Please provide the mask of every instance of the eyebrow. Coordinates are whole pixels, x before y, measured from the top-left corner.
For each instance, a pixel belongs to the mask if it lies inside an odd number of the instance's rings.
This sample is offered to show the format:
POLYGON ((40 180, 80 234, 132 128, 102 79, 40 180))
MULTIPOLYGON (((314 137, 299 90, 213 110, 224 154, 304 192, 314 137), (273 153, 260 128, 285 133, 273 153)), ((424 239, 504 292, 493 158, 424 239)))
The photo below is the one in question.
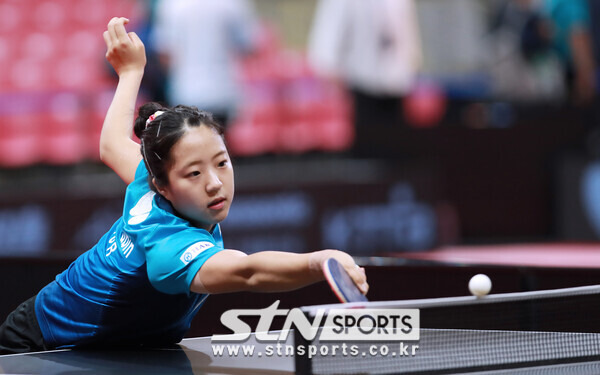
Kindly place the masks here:
POLYGON ((228 152, 226 150, 222 150, 220 151, 216 154, 213 156, 211 160, 213 160, 222 156, 228 152))
MULTIPOLYGON (((193 160, 182 167, 181 169, 184 170, 196 164, 204 164, 204 162, 200 160, 193 160)), ((226 150, 222 150, 212 156, 211 160, 214 160, 228 153, 227 152, 226 150)))

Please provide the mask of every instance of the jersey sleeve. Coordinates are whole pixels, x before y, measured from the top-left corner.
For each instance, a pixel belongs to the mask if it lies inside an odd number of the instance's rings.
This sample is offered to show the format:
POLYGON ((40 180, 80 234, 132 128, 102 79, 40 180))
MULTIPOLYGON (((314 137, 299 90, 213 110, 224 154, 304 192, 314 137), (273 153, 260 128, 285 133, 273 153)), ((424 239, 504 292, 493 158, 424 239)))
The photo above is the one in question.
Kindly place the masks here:
POLYGON ((210 257, 223 249, 222 244, 215 240, 208 232, 201 230, 186 230, 190 233, 175 233, 168 235, 157 233, 156 235, 161 239, 154 243, 150 243, 146 250, 147 273, 151 284, 159 291, 169 294, 189 294, 192 282, 199 269, 210 257))

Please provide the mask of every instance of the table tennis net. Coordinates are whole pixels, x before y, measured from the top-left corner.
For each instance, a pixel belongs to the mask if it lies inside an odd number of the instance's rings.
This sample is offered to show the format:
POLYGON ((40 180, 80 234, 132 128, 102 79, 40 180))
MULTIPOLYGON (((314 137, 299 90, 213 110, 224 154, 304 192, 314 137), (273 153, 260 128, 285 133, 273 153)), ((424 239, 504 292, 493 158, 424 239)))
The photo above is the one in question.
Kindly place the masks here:
MULTIPOLYGON (((528 373, 600 373, 600 353, 600 285, 547 291, 491 295, 481 299, 467 297, 368 303, 365 308, 417 308, 420 312, 420 341, 396 342, 366 341, 346 342, 347 346, 354 345, 356 355, 331 355, 331 350, 322 350, 322 346, 341 344, 315 340, 307 342, 296 333, 296 345, 313 345, 320 350, 310 361, 306 356, 296 356, 296 368, 299 373, 316 374, 366 374, 445 373, 491 371, 502 371, 513 368, 527 368, 528 373), (565 364, 562 367, 545 368, 549 365, 565 364), (415 345, 419 346, 414 353, 412 349, 415 345)), ((312 315, 317 307, 304 308, 306 315, 312 315)))

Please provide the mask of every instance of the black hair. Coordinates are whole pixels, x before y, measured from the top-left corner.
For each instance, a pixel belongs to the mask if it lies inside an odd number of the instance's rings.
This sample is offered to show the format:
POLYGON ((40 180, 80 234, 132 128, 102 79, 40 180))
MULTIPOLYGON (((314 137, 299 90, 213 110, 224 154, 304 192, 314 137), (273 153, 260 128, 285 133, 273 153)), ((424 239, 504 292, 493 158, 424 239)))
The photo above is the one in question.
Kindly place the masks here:
POLYGON ((192 106, 180 105, 170 108, 155 102, 150 102, 141 106, 138 111, 138 116, 135 121, 134 132, 141 142, 141 152, 149 174, 149 183, 151 190, 157 191, 151 179, 154 179, 159 186, 166 186, 168 182, 168 168, 171 161, 171 149, 184 134, 189 127, 207 126, 213 130, 222 137, 224 137, 224 128, 214 120, 212 114, 192 106))

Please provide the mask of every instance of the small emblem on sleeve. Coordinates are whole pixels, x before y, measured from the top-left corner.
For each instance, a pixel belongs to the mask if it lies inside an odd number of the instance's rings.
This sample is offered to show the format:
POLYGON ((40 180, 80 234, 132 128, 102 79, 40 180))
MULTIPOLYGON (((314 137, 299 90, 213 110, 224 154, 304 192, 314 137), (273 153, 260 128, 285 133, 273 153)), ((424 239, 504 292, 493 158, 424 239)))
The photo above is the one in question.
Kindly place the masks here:
POLYGON ((184 252, 180 258, 181 261, 186 265, 198 256, 202 252, 215 246, 213 243, 206 241, 202 241, 196 243, 191 246, 184 252))

